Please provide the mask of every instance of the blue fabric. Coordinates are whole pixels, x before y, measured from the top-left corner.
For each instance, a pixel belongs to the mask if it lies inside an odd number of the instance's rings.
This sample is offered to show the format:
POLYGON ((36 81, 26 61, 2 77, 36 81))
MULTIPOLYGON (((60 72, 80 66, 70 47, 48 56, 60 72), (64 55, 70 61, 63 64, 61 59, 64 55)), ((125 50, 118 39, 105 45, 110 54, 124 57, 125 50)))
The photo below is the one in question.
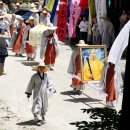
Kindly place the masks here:
POLYGON ((70 12, 70 8, 71 0, 68 0, 68 4, 67 15, 67 22, 69 22, 70 12))
POLYGON ((55 14, 58 3, 59 0, 55 0, 52 12, 51 11, 51 16, 50 20, 52 23, 55 15, 55 14))
POLYGON ((0 30, 4 30, 6 29, 2 26, 0 26, 0 30))
POLYGON ((87 8, 88 9, 84 9, 84 16, 87 17, 89 16, 89 9, 87 8))

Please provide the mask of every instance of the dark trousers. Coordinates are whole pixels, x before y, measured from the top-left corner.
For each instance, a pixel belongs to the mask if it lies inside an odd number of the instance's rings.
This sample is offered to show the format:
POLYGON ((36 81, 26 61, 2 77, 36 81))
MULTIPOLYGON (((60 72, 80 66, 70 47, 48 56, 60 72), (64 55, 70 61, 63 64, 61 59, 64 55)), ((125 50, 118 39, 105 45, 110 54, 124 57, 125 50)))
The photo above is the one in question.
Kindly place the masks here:
POLYGON ((0 63, 3 64, 5 63, 5 58, 7 57, 0 57, 0 63))
POLYGON ((80 40, 84 40, 85 42, 86 45, 87 43, 87 39, 88 33, 86 32, 80 32, 80 40))

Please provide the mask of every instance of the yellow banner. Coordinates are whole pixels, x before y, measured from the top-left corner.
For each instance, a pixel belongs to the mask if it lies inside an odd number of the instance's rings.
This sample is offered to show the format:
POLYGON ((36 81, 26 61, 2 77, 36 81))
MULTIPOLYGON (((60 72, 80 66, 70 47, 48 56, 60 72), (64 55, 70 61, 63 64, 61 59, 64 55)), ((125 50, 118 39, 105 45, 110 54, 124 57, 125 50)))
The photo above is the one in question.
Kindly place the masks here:
MULTIPOLYGON (((92 27, 92 18, 94 18, 96 14, 95 5, 95 0, 91 0, 87 1, 89 2, 89 17, 90 27, 92 27)), ((89 33, 91 34, 91 29, 89 33)))
POLYGON ((49 0, 47 6, 45 7, 50 13, 52 11, 54 3, 54 0, 49 0))

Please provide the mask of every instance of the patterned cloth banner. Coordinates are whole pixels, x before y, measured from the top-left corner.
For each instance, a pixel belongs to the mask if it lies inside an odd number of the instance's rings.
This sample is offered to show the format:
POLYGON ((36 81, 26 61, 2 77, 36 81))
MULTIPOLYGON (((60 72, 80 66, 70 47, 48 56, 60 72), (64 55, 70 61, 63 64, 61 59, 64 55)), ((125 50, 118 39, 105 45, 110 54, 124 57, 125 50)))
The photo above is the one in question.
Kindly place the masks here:
POLYGON ((49 12, 52 12, 53 7, 54 3, 54 0, 49 0, 47 5, 46 8, 49 12))
POLYGON ((95 0, 89 0, 89 17, 90 27, 89 34, 91 34, 92 20, 92 19, 95 15, 96 14, 95 9, 95 0))
POLYGON ((60 0, 59 9, 58 14, 58 18, 57 27, 58 27, 56 31, 57 35, 58 35, 58 39, 60 40, 64 40, 66 36, 66 27, 67 19, 66 21, 67 17, 67 0, 60 0))
POLYGON ((88 8, 88 0, 80 0, 79 6, 82 8, 88 8))
POLYGON ((102 27, 103 29, 102 24, 103 20, 99 18, 102 17, 106 17, 107 15, 107 9, 106 4, 106 0, 95 0, 96 12, 97 16, 97 20, 100 31, 101 33, 102 31, 102 27))
POLYGON ((72 36, 73 38, 76 37, 76 26, 81 13, 81 8, 79 6, 80 0, 71 0, 70 11, 69 26, 68 27, 69 35, 70 39, 72 36))
POLYGON ((55 14, 58 3, 59 0, 55 0, 54 5, 52 10, 51 15, 50 21, 53 22, 53 21, 55 14))

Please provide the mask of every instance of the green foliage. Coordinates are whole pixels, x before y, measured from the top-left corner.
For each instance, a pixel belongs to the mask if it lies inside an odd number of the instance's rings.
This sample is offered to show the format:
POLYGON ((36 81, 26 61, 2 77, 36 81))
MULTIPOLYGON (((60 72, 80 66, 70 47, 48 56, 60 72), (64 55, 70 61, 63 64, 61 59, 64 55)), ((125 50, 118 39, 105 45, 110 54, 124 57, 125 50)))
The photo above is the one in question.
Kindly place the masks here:
POLYGON ((77 130, 117 130, 118 126, 119 119, 120 113, 121 112, 118 112, 115 110, 107 108, 95 108, 93 109, 80 109, 84 112, 82 113, 86 113, 86 112, 90 115, 90 119, 93 121, 80 121, 79 123, 79 121, 72 123, 69 124, 74 125, 79 129, 77 130))

